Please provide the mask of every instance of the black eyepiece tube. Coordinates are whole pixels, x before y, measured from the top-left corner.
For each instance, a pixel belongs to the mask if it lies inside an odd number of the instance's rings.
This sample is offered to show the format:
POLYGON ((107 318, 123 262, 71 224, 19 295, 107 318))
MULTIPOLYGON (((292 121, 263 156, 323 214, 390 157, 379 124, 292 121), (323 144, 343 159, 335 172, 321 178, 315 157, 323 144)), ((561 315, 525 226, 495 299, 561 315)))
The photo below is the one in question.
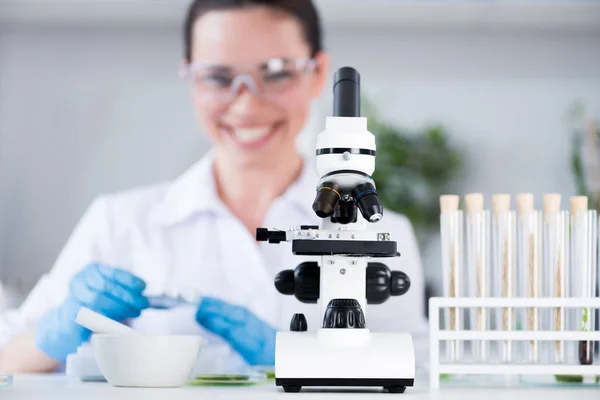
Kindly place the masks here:
POLYGON ((354 68, 348 67, 343 67, 336 71, 334 78, 333 90, 334 96, 334 106, 333 117, 360 117, 360 75, 354 68))

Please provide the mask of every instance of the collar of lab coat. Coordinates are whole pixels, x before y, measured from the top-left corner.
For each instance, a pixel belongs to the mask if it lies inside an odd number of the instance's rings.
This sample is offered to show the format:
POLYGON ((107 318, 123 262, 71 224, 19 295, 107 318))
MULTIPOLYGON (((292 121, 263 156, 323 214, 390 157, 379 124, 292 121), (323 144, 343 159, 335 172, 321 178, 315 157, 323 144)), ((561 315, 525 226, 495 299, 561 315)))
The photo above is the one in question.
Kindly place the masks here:
MULTIPOLYGON (((195 216, 206 214, 217 216, 232 215, 218 196, 212 168, 215 154, 211 151, 180 176, 168 185, 164 195, 151 212, 151 221, 163 225, 171 225, 183 222, 195 216)), ((305 157, 300 177, 275 201, 281 201, 288 205, 297 209, 308 217, 313 216, 312 206, 318 181, 318 177, 313 162, 305 157)))

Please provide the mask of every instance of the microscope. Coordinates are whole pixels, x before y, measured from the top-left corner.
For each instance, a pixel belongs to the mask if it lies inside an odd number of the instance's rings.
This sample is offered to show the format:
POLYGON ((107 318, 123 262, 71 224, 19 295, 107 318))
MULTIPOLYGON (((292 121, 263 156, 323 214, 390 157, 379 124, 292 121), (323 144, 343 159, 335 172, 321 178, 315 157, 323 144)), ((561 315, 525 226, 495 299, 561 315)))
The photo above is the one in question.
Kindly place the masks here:
POLYGON ((415 361, 412 339, 409 333, 379 333, 368 330, 366 304, 381 304, 392 296, 400 296, 407 292, 411 282, 404 272, 392 271, 383 263, 368 260, 400 256, 390 233, 367 229, 367 225, 376 223, 383 218, 383 207, 379 199, 371 176, 374 170, 376 149, 374 135, 367 130, 367 119, 360 116, 360 75, 354 68, 344 67, 335 72, 333 88, 334 98, 334 116, 326 118, 326 128, 317 136, 316 165, 320 178, 312 208, 318 217, 322 218, 322 226, 305 225, 284 230, 257 229, 256 240, 274 243, 291 242, 293 254, 301 256, 319 256, 321 261, 302 262, 295 269, 281 271, 275 278, 276 289, 283 295, 293 295, 302 303, 317 303, 320 308, 321 326, 314 332, 309 332, 304 314, 293 314, 289 332, 278 332, 276 338, 275 369, 276 386, 282 386, 285 392, 299 392, 303 386, 325 386, 382 387, 390 393, 402 393, 414 383, 415 361))

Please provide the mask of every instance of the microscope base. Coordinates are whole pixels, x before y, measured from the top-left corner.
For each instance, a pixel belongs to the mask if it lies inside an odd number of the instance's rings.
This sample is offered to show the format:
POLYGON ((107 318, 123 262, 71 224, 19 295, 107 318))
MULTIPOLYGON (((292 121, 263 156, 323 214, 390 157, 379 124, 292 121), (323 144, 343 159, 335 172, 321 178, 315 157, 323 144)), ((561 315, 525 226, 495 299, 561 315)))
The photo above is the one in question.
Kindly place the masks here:
POLYGON ((286 392, 298 392, 303 386, 354 387, 381 387, 393 393, 403 393, 406 388, 414 385, 415 365, 413 345, 410 333, 373 333, 366 329, 321 329, 316 332, 281 332, 277 334, 275 365, 276 385, 283 387, 286 392))
POLYGON ((311 387, 381 387, 391 393, 404 393, 407 387, 412 387, 414 384, 414 379, 349 379, 335 378, 331 379, 323 378, 281 378, 276 380, 276 386, 282 386, 286 392, 298 392, 301 388, 306 386, 311 387))

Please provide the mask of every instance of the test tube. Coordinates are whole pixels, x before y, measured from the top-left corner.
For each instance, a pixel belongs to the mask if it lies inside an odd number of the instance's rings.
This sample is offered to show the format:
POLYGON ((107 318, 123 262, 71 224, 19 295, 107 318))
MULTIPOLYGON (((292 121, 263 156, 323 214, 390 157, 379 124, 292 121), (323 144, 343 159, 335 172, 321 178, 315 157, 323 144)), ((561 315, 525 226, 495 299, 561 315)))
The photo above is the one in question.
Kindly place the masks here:
MULTIPOLYGON (((598 254, 598 214, 596 210, 588 210, 588 219, 589 223, 588 228, 588 252, 589 256, 588 265, 589 283, 587 284, 588 288, 588 294, 590 298, 594 298, 596 293, 597 268, 598 254)), ((585 348, 586 356, 586 364, 592 364, 594 355, 594 341, 588 341, 585 348)), ((588 308, 587 311, 590 319, 587 322, 589 331, 595 330, 596 326, 596 310, 592 308, 588 308)), ((584 356, 580 353, 580 363, 584 356)))
MULTIPOLYGON (((465 195, 465 200, 467 212, 467 255, 469 275, 469 288, 470 296, 486 298, 490 296, 490 214, 488 210, 484 210, 484 198, 482 193, 474 193, 465 195)), ((476 309, 474 314, 470 312, 471 326, 480 331, 486 331, 489 326, 489 316, 488 309, 481 307, 476 309)), ((489 344, 483 340, 474 343, 474 358, 478 361, 486 361, 488 357, 488 352, 489 344)))
MULTIPOLYGON (((573 196, 571 200, 572 262, 572 289, 575 297, 591 298, 595 296, 597 249, 598 219, 596 210, 588 210, 588 198, 584 196, 573 196)), ((585 307, 577 313, 575 323, 579 323, 579 329, 585 331, 592 331, 594 327, 594 313, 591 308, 585 307)), ((578 354, 579 363, 583 365, 593 364, 593 341, 579 341, 578 354)))
MULTIPOLYGON (((521 283, 521 295, 525 297, 532 298, 540 297, 541 287, 541 268, 542 264, 541 253, 542 225, 542 213, 534 208, 534 199, 533 194, 529 193, 517 195, 517 207, 519 216, 518 229, 518 244, 519 264, 522 276, 521 283)), ((531 307, 526 310, 525 318, 527 329, 534 331, 538 331, 540 327, 540 310, 536 307, 531 307)), ((528 356, 528 362, 538 363, 539 358, 539 349, 537 341, 530 341, 528 356)))
MULTIPOLYGON (((441 213, 440 217, 441 237, 443 283, 443 297, 458 297, 462 295, 465 290, 461 287, 464 280, 463 231, 464 218, 462 210, 458 210, 460 197, 456 195, 441 195, 440 202, 441 213)), ((462 317, 460 308, 450 308, 444 313, 445 319, 445 328, 451 330, 459 330, 463 326, 462 321, 462 317)), ((453 341, 447 344, 447 359, 452 362, 458 361, 462 355, 462 341, 453 341)))
MULTIPOLYGON (((515 287, 516 279, 516 213, 510 210, 511 195, 505 194, 497 194, 492 197, 493 208, 492 231, 493 258, 492 267, 494 278, 493 295, 499 297, 510 298, 515 297, 517 292, 515 287)), ((496 325, 497 329, 508 331, 515 329, 516 318, 514 309, 508 307, 501 310, 496 310, 495 315, 496 325)), ((512 342, 504 340, 501 344, 502 348, 501 353, 503 362, 507 363, 511 362, 513 353, 512 342)))
MULTIPOLYGON (((569 269, 569 211, 561 211, 561 195, 553 193, 544 195, 544 269, 543 273, 544 289, 544 296, 559 298, 569 297, 568 285, 569 269)), ((549 314, 545 328, 563 332, 566 327, 566 318, 565 309, 560 306, 553 310, 549 309, 549 314)), ((565 341, 555 341, 554 362, 565 363, 565 341)))

